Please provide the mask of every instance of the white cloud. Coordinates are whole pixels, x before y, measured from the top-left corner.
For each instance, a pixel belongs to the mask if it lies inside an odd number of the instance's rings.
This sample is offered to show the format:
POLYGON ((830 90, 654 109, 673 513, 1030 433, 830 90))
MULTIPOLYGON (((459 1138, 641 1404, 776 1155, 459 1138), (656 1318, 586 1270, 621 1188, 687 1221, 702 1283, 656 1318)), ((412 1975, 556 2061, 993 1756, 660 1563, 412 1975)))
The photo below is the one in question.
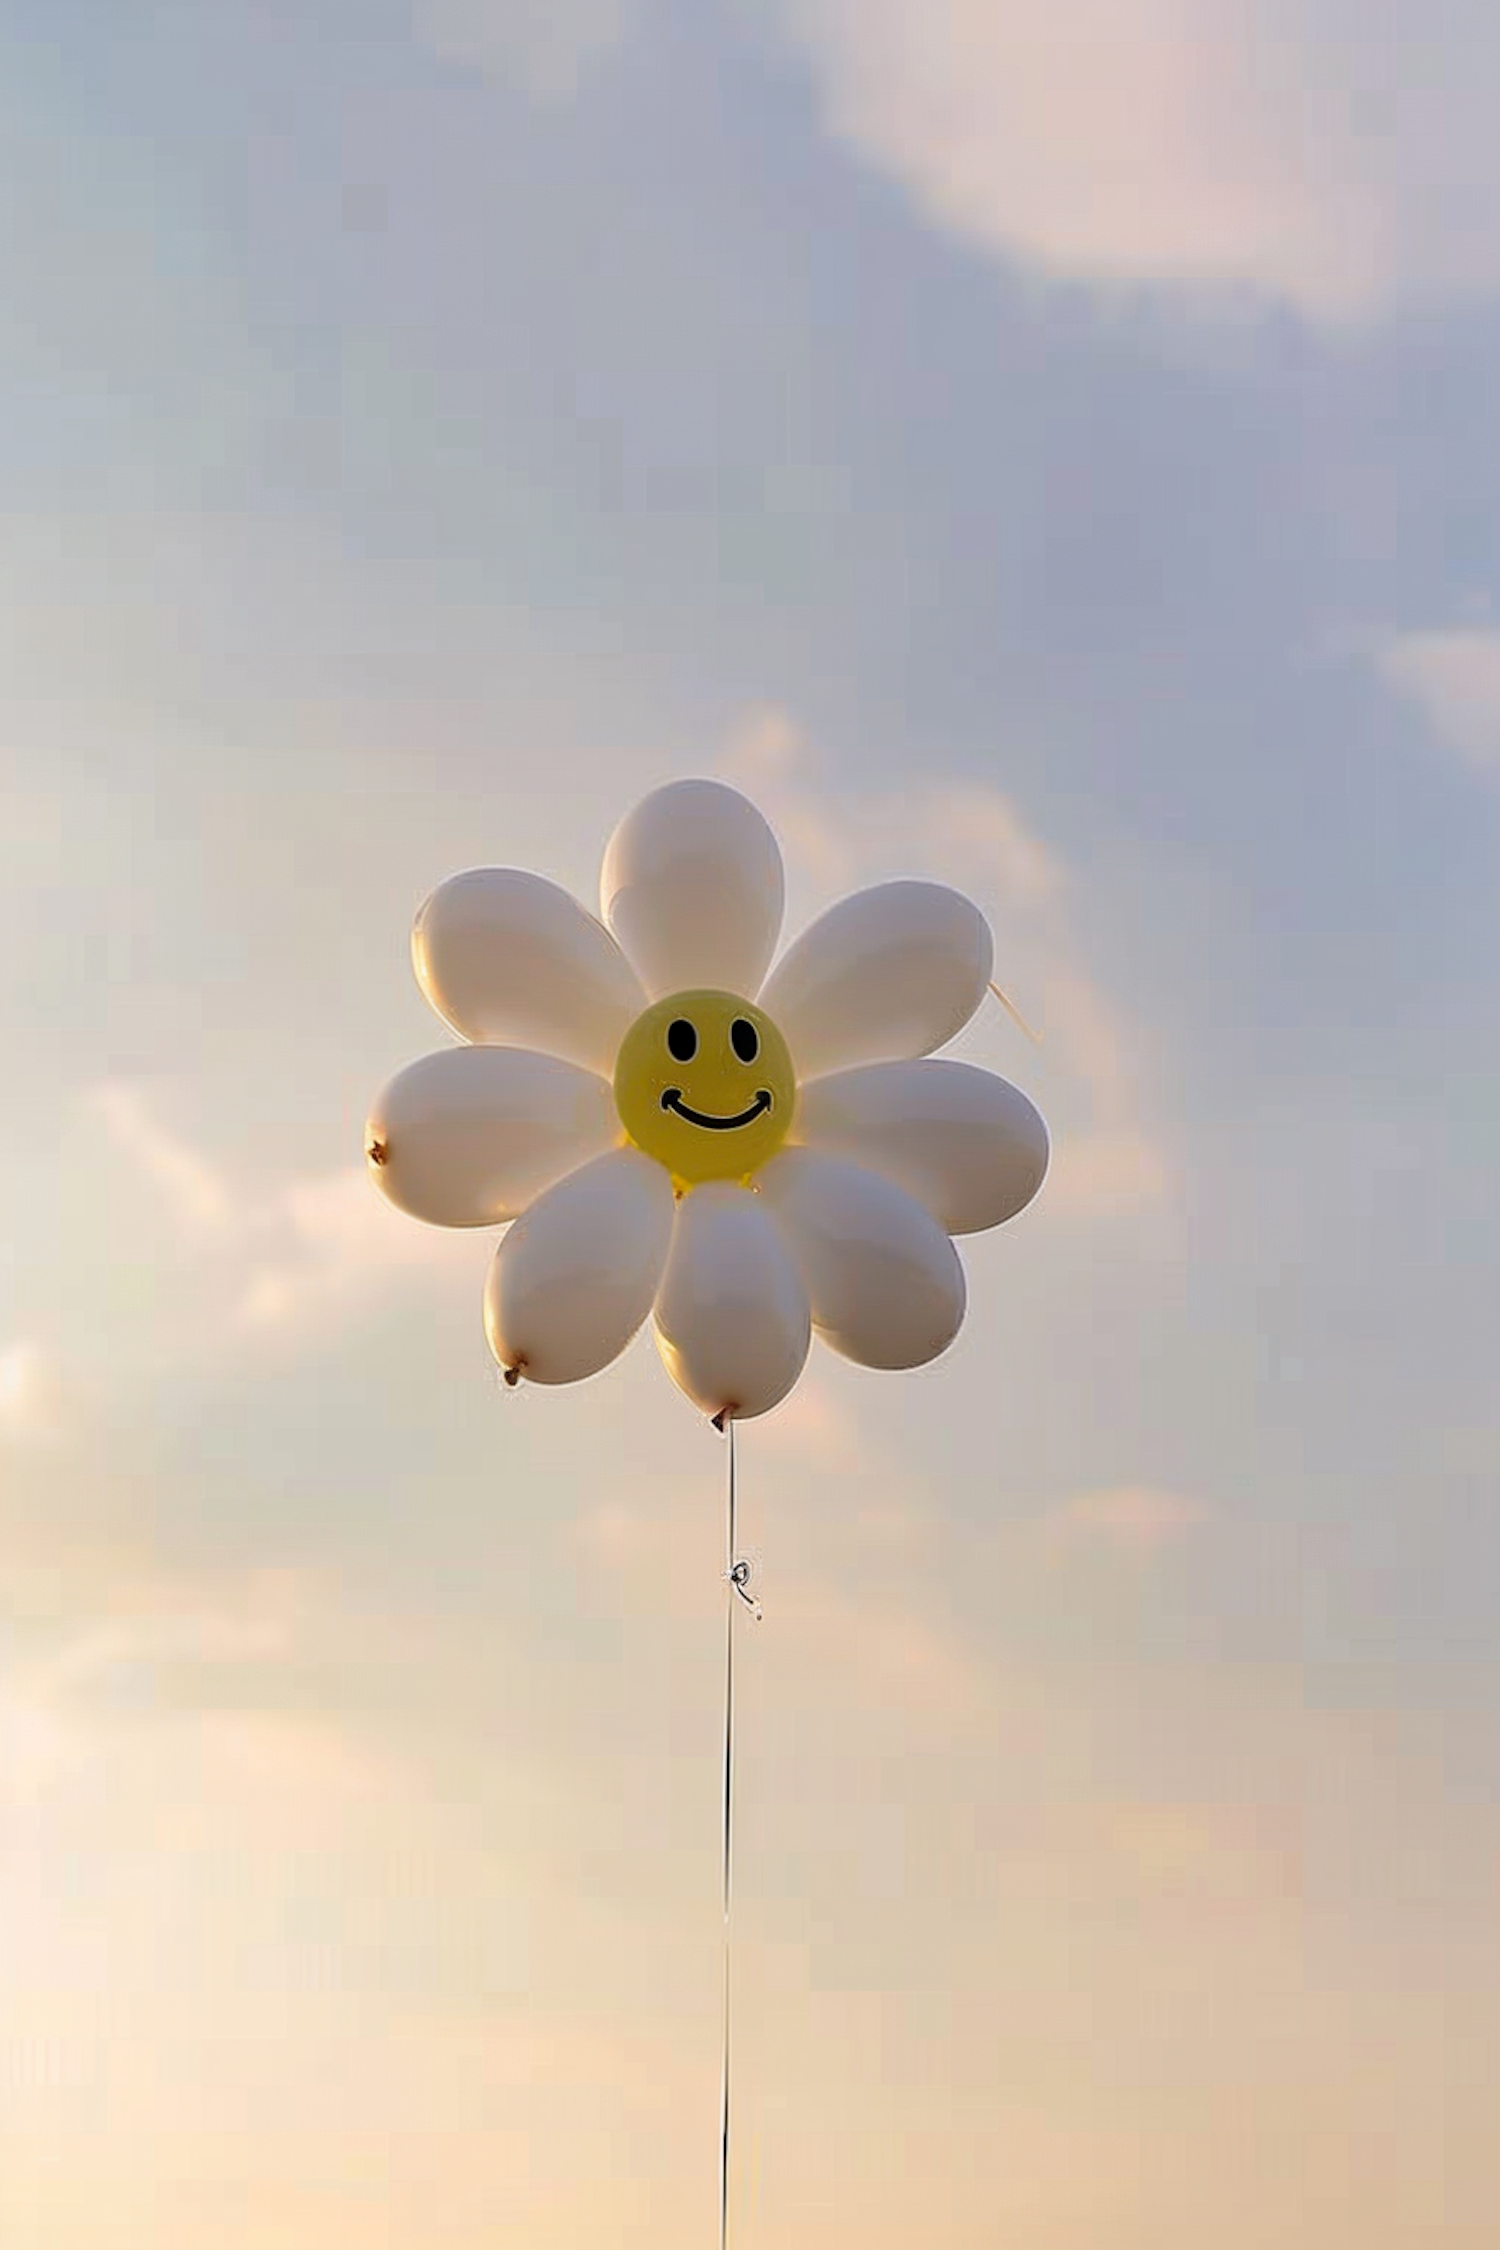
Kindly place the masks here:
MULTIPOLYGON (((263 1582, 249 1582, 239 1605, 162 1607, 88 1628, 60 1646, 32 1680, 31 1692, 52 1699, 97 1691, 114 1679, 145 1671, 156 1672, 179 1665, 212 1667, 273 1659, 291 1647, 296 1614, 294 1605, 276 1598, 279 1581, 273 1577, 263 1582)), ((286 1581, 294 1594, 296 1581, 286 1581)))
POLYGON ((1071 1132, 1056 1143, 1046 1189, 1048 1211, 1080 1219, 1097 1219, 1159 1209, 1168 1198, 1171 1184, 1170 1170, 1161 1148, 1143 1131, 1104 1127, 1071 1132))
MULTIPOLYGON (((192 1696, 180 1703, 173 1683, 221 1670, 272 1674, 291 1652, 319 1647, 342 1622, 311 1582, 289 1572, 269 1571, 204 1585, 136 1572, 111 1575, 107 1612, 57 1635, 41 1656, 13 1670, 0 1697, 0 1802, 31 1801, 99 1750, 98 1714, 112 1703, 134 1721, 171 1706, 178 1715, 198 1708, 192 1696)), ((225 1718, 231 1737, 253 1727, 261 1715, 236 1695, 225 1718)), ((217 1720, 211 1695, 202 1715, 217 1720)))
POLYGON ((361 1166, 292 1181, 281 1188, 260 1217, 257 1231, 260 1254, 249 1273, 238 1311, 249 1326, 265 1329, 349 1316, 368 1303, 372 1291, 404 1273, 454 1262, 455 1239, 406 1220, 377 1199, 361 1166))
POLYGON ((422 35, 438 53, 516 83, 538 100, 563 99, 575 92, 586 71, 616 46, 628 28, 626 0, 419 0, 418 21, 422 35))
POLYGON ((123 1082, 110 1082, 96 1089, 94 1097, 111 1138, 157 1186, 179 1226, 188 1234, 227 1232, 236 1225, 236 1203, 226 1184, 199 1154, 157 1119, 142 1088, 123 1082))
POLYGON ((1081 1112, 1054 1135, 1054 1160, 1046 1192, 1049 1210, 1092 1219, 1160 1208, 1170 1197, 1173 1169, 1141 1096, 1136 1034, 1082 963, 1068 924, 1069 871, 1004 792, 991 785, 942 783, 840 798, 820 784, 814 754, 790 713, 774 708, 753 713, 732 737, 721 771, 754 795, 780 832, 791 869, 829 896, 894 874, 921 872, 968 890, 997 924, 997 977, 1014 992, 1025 1017, 1044 1032, 1046 1089, 1032 1070, 1019 1073, 1048 1110, 1061 1072, 1081 1112))
POLYGON ((404 1220, 375 1195, 361 1165, 292 1178, 257 1195, 240 1194, 203 1154, 163 1122, 145 1088, 112 1081, 95 1090, 94 1100, 113 1142, 154 1184, 187 1248, 211 1260, 217 1294, 226 1271, 239 1276, 228 1302, 230 1325, 235 1331, 304 1329, 312 1322, 339 1321, 368 1309, 380 1287, 405 1271, 441 1265, 455 1255, 452 1238, 404 1220))
POLYGON ((810 1576, 778 1572, 774 1593, 774 1622, 784 1645, 828 1681, 827 1693, 837 1692, 862 1708, 884 1714, 899 1713, 918 1730, 926 1726, 991 1732, 1004 1711, 1003 1681, 995 1664, 953 1627, 923 1612, 912 1597, 843 1587, 810 1576))
POLYGON ((1067 1544, 1081 1543, 1130 1552, 1151 1552, 1205 1522, 1208 1512, 1201 1502, 1169 1490, 1147 1486, 1122 1486, 1082 1494, 1065 1504, 1050 1519, 1050 1531, 1067 1544))
POLYGON ((1089 1219, 1159 1208, 1169 1199, 1172 1172, 1163 1146, 1146 1125, 1131 1037, 1116 1009, 1089 976, 1065 955, 1047 963, 1041 998, 1050 1047, 1062 1055, 1088 1092, 1088 1124, 1058 1138, 1046 1192, 1050 1210, 1089 1219))
MULTIPOLYGON (((849 1528, 859 1542, 861 1566, 847 1578, 826 1565, 780 1550, 772 1583, 762 1584, 754 1545, 741 1543, 754 1569, 750 1591, 767 1599, 767 1625, 786 1660, 819 1684, 819 1695, 891 1716, 898 1712, 915 1727, 991 1726, 1001 1711, 1003 1683, 993 1659, 931 1601, 926 1583, 909 1572, 926 1530, 902 1504, 859 1505, 849 1528)), ((703 1513, 701 1491, 659 1492, 649 1507, 602 1499, 573 1523, 566 1537, 577 1558, 611 1582, 611 1605, 648 1617, 702 1620, 715 1599, 718 1531, 703 1513)), ((769 1445, 779 1414, 762 1425, 769 1445)))
POLYGON ((1148 1893, 1198 1897, 1227 1903, 1295 1893, 1301 1855, 1297 1828, 1279 1805, 1204 1801, 1126 1802, 1097 1808, 1091 1823, 1095 1842, 1148 1893))
POLYGON ((24 1343, 13 1343, 0 1350, 0 1427, 16 1427, 24 1424, 28 1418, 40 1358, 34 1347, 24 1343))
POLYGON ((823 1471, 851 1474, 867 1464, 867 1450, 853 1409, 830 1385, 825 1374, 813 1364, 775 1414, 766 1419, 759 1434, 764 1448, 804 1463, 815 1463, 823 1471))
POLYGON ((1362 315, 1409 291, 1493 289, 1500 280, 1500 153, 1489 94, 1500 71, 1500 26, 1467 0, 1438 0, 1402 21, 1377 0, 1094 0, 1042 13, 1017 0, 768 0, 813 62, 831 129, 905 184, 936 219, 1046 274, 1109 283, 1195 285, 1273 294, 1320 318, 1362 315))
POLYGON ((36 1345, 23 1339, 0 1347, 0 1440, 50 1443, 61 1436, 59 1384, 56 1367, 36 1345))
POLYGON ((1437 738, 1480 773, 1500 778, 1500 631, 1475 628, 1416 632, 1396 637, 1379 654, 1380 669, 1390 684, 1419 707, 1437 738))
POLYGON ((1064 871, 1044 842, 1032 833, 1012 801, 999 789, 981 784, 942 784, 837 798, 818 786, 813 756, 800 727, 788 712, 773 706, 750 714, 733 734, 723 766, 725 776, 751 792, 772 817, 791 859, 830 893, 886 873, 924 865, 945 868, 951 877, 990 894, 1004 909, 1033 914, 1057 901, 1065 885, 1064 871))

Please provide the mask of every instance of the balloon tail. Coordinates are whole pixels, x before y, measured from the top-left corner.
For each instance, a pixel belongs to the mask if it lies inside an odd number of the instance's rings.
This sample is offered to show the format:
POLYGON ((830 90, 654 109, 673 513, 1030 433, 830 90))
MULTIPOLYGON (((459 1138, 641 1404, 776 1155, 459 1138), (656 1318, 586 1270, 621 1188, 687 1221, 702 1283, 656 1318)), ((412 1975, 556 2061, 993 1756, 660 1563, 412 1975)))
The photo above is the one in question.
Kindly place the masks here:
POLYGON ((999 1002, 1025 1036, 1038 1048, 1043 1044, 1041 1036, 1027 1022, 1013 1001, 1003 989, 991 980, 988 986, 989 991, 999 1002))

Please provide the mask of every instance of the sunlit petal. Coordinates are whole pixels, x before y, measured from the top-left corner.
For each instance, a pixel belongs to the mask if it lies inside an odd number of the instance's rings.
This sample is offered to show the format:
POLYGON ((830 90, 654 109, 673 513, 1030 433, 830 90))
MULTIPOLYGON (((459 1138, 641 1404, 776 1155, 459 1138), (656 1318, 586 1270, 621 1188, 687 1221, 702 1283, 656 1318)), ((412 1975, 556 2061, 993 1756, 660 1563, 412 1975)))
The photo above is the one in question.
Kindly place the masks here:
POLYGON ((804 1283, 774 1220, 757 1196, 736 1184, 712 1182, 692 1190, 679 1204, 668 1263, 656 1309, 657 1346, 673 1380, 706 1414, 746 1419, 768 1412, 793 1388, 806 1360, 810 1342, 810 1311, 804 1283))
POLYGON ((779 845, 761 813, 737 792, 713 780, 689 779, 664 786, 647 797, 622 820, 607 848, 601 878, 601 912, 653 998, 692 988, 716 989, 753 999, 762 983, 780 932, 784 903, 784 875, 779 845))
POLYGON ((539 876, 515 869, 479 869, 458 875, 440 886, 420 909, 412 935, 413 964, 423 992, 437 1013, 466 1040, 532 1048, 608 1074, 624 1032, 646 1001, 637 979, 611 935, 567 891, 539 876))
POLYGON ((1049 1137, 1042 1117, 1025 1095, 1000 1076, 954 1060, 927 1060, 874 1064, 816 1079, 800 1091, 794 1138, 810 1148, 841 1155, 882 1174, 914 1196, 949 1234, 965 1234, 995 1227, 1023 1209, 1039 1191, 1049 1164, 1049 1137))
POLYGON ((492 1263, 485 1296, 485 1331, 497 1363, 541 1384, 563 1384, 589 1377, 611 1363, 636 1335, 650 1311, 662 1277, 673 1230, 674 1201, 669 1174, 633 1148, 612 1149, 558 1182, 520 1217, 501 1242, 492 1263))
POLYGON ((966 1288, 961 1262, 947 1234, 918 1202, 884 1178, 837 1157, 802 1148, 786 1148, 759 1175, 759 1189, 781 1224, 808 1291, 816 1332, 841 1355, 866 1366, 884 1369, 910 1369, 936 1359, 953 1341, 965 1316, 966 1288))
POLYGON ((761 1004, 786 1035, 801 1079, 874 1061, 925 1056, 962 1030, 985 995, 994 960, 991 933, 980 911, 959 893, 929 882, 905 881, 878 885, 842 900, 811 925, 788 950, 763 989, 761 1004))
POLYGON ((616 1144, 622 1137, 609 1083, 572 1063, 523 1049, 469 1045, 435 1053, 407 1067, 384 1089, 369 1117, 365 1141, 368 1168, 379 1190, 398 1208, 431 1224, 481 1227, 510 1220, 564 1174, 616 1144))

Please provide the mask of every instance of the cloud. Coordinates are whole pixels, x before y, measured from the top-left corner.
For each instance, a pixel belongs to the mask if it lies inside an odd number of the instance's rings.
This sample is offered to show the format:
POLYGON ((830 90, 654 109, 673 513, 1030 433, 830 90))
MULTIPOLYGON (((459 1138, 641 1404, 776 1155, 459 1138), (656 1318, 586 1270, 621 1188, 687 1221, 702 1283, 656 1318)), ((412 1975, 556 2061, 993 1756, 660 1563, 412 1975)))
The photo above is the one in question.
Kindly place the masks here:
POLYGON ((1302 1850, 1296 1823, 1276 1805, 1169 1801, 1124 1803, 1098 1808, 1093 1823, 1097 1842, 1148 1895, 1196 1898, 1208 1903, 1242 1904, 1270 1899, 1294 1900, 1299 1894, 1302 1850))
POLYGON ((1061 1053, 1088 1092, 1088 1124, 1057 1139, 1047 1190, 1049 1209, 1090 1219, 1157 1209, 1169 1199, 1172 1172, 1164 1148, 1145 1124, 1131 1039, 1119 1013, 1090 976, 1065 954, 1047 963, 1041 997, 1050 1048, 1061 1053))
POLYGON ((187 1249, 211 1256, 216 1279, 229 1269, 241 1277, 229 1311, 230 1326, 238 1332, 287 1330, 354 1316, 371 1307, 382 1284, 408 1271, 441 1264, 453 1255, 453 1243, 433 1230, 404 1223, 371 1189, 362 1165, 292 1178, 256 1197, 238 1193, 210 1161, 162 1120, 149 1094, 139 1085, 111 1081, 95 1090, 92 1098, 116 1147, 152 1182, 187 1249))
POLYGON ((51 1367, 40 1349, 27 1341, 15 1341, 0 1348, 0 1438, 33 1438, 55 1434, 54 1383, 51 1367))
POLYGON ((910 1598, 860 1587, 849 1589, 809 1575, 778 1572, 774 1595, 774 1627, 834 1691, 861 1708, 889 1716, 895 1712, 939 1730, 975 1729, 989 1735, 1004 1711, 999 1670, 954 1629, 923 1613, 910 1598))
POLYGON ((816 1465, 820 1470, 849 1475, 867 1464, 867 1452, 854 1411, 830 1386, 825 1376, 814 1366, 807 1370, 783 1405, 763 1423, 759 1437, 766 1450, 816 1465))
POLYGON ((767 0, 812 64, 831 131, 907 186, 932 218, 1047 275, 1108 284, 1166 284, 1276 296, 1321 319, 1364 315, 1407 293, 1492 291, 1500 280, 1500 152, 1486 95, 1500 72, 1500 25, 1470 0, 1434 0, 1420 19, 1394 20, 1394 0, 1146 0, 1082 0, 1048 16, 1018 0, 953 0, 921 7, 904 0, 767 0))
POLYGON ((1475 628, 1415 632, 1395 637, 1378 655, 1379 668, 1389 684, 1419 708, 1437 738, 1480 774, 1500 779, 1500 631, 1475 628))
MULTIPOLYGON (((1001 1682, 993 1660, 927 1600, 908 1568, 924 1532, 908 1507, 862 1503, 850 1529, 859 1546, 847 1581, 825 1566, 779 1551, 772 1587, 753 1577, 751 1592, 763 1592, 768 1605, 765 1626, 781 1656, 818 1683, 820 1697, 890 1718, 897 1712, 919 1727, 991 1729, 1002 1710, 1001 1682)), ((718 1532, 704 1516, 701 1492, 685 1490, 644 1507, 607 1499, 588 1509, 571 1527, 568 1541, 577 1558, 610 1581, 612 1608, 628 1605, 652 1617, 701 1622, 714 1598, 718 1532)))
POLYGON ((516 85, 539 101, 563 100, 575 93, 585 74, 618 44, 628 29, 627 0, 420 0, 417 19, 420 33, 433 49, 448 59, 473 66, 516 85))
POLYGON ((113 1142, 134 1159, 142 1172, 157 1186, 179 1227, 187 1234, 219 1234, 233 1230, 237 1222, 236 1202, 228 1187, 204 1159, 156 1118, 141 1087, 111 1081, 96 1089, 94 1099, 113 1142))
POLYGON ((732 734, 720 771, 759 800, 783 838, 790 865, 828 896, 892 875, 921 871, 969 890, 997 923, 997 976, 1015 992, 1025 1016, 1045 1032, 1043 1067, 1055 1087, 1058 1069, 1074 1083, 1084 1114, 1055 1134, 1053 1167, 1046 1190, 1050 1210, 1091 1219, 1158 1209, 1171 1195, 1172 1165, 1141 1098, 1135 1036, 1119 1009, 1085 967, 1068 924, 1069 870, 1004 792, 990 785, 939 782, 844 798, 821 786, 812 749, 792 715, 775 707, 752 712, 732 734))
POLYGON ((291 1181, 280 1190, 261 1216, 258 1234, 262 1254, 248 1277, 238 1310, 245 1324, 255 1329, 304 1328, 312 1320, 347 1318, 369 1302, 372 1290, 403 1274, 449 1264, 456 1245, 425 1228, 405 1223, 374 1196, 362 1167, 349 1168, 291 1181))
POLYGON ((821 887, 834 892, 881 874, 932 864, 993 894, 1005 909, 1031 914, 1056 902, 1065 886, 1064 870, 1044 842, 1030 831, 1013 802, 998 789, 980 784, 937 784, 882 794, 866 790, 838 798, 818 786, 812 749, 792 714, 771 706, 749 713, 732 734, 721 771, 768 807, 790 855, 821 887))
POLYGON ((178 1776, 153 1838, 181 1851, 195 1835, 212 1845, 236 1819, 296 1841, 348 1845, 350 1823, 368 1816, 385 1832, 427 1804, 427 1776, 403 1752, 389 1723, 361 1701, 365 1690, 411 1659, 412 1627, 393 1628, 381 1613, 362 1611, 333 1580, 299 1568, 183 1569, 134 1558, 116 1564, 71 1607, 67 1620, 28 1636, 29 1651, 10 1664, 0 1688, 0 1813, 75 1787, 96 1808, 101 1773, 118 1789, 125 1762, 178 1776))
POLYGON ((1208 1511, 1201 1502, 1159 1487, 1123 1486, 1086 1493, 1067 1502, 1048 1519, 1052 1539, 1066 1545, 1083 1545, 1132 1553, 1153 1552, 1205 1522, 1208 1511))
MULTIPOLYGON (((54 1634, 37 1656, 13 1667, 0 1700, 0 1801, 33 1800, 100 1750, 102 1719, 148 1720, 163 1714, 210 1722, 220 1716, 213 1674, 269 1676, 295 1652, 322 1651, 344 1624, 307 1577, 287 1571, 257 1571, 197 1584, 178 1576, 137 1569, 112 1575, 100 1598, 107 1598, 108 1611, 54 1634)), ((254 1734, 262 1717, 300 1726, 288 1713, 258 1713, 238 1687, 225 1700, 225 1752, 254 1734)))
POLYGON ((1048 1211, 1077 1219, 1100 1219, 1159 1209, 1169 1198, 1171 1173, 1163 1152, 1145 1133, 1129 1129, 1089 1128, 1063 1136, 1056 1144, 1046 1190, 1048 1211))
POLYGON ((296 1613, 280 1600, 271 1599, 283 1582, 273 1573, 268 1579, 251 1581, 239 1606, 194 1606, 158 1609, 107 1621, 70 1638, 48 1658, 32 1680, 32 1692, 51 1699, 107 1690, 111 1683, 142 1671, 161 1672, 180 1666, 211 1667, 274 1659, 292 1646, 296 1613))

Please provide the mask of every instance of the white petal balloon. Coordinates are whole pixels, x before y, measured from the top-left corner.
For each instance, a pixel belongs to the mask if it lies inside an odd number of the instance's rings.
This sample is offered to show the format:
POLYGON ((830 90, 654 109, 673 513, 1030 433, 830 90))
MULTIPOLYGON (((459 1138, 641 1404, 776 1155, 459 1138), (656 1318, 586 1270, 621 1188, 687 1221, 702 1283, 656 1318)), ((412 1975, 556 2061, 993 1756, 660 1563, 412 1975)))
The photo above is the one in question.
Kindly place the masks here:
POLYGON ((794 1137, 811 1148, 839 1154, 884 1175, 918 1200, 950 1235, 971 1233, 997 1226, 1021 1211, 1039 1191, 1049 1164, 1049 1137, 1042 1116, 1024 1094, 999 1076, 958 1061, 928 1059, 871 1065, 822 1077, 801 1090, 794 1137))
POLYGON ((513 869, 475 869, 448 880, 429 897, 417 915, 412 936, 413 962, 420 986, 435 1011, 467 1041, 537 1048, 609 1075, 622 1036, 646 1002, 638 981, 611 935, 565 889, 536 875, 513 869))
POLYGON ((784 1149, 760 1174, 759 1189, 780 1222, 809 1293, 813 1323, 819 1335, 844 1357, 870 1367, 890 1370, 914 1368, 938 1357, 956 1337, 966 1309, 966 1289, 962 1265, 948 1235, 920 1204, 893 1183, 838 1157, 801 1147, 784 1149))
POLYGON ((653 1307, 673 1232, 674 1199, 670 1180, 662 1168, 634 1149, 615 1149, 558 1182, 515 1222, 500 1244, 490 1269, 484 1308, 486 1335, 498 1364, 533 1381, 554 1386, 581 1380, 608 1366, 633 1339, 653 1307))
POLYGON ((693 1190, 679 1204, 668 1263, 656 1309, 657 1346, 673 1380, 705 1413, 743 1420, 764 1414, 780 1403, 798 1380, 809 1349, 811 1325, 807 1293, 780 1231, 756 1194, 728 1182, 709 1182, 693 1190))
POLYGON ((555 1057, 504 1047, 472 1046, 441 1051, 412 1064, 389 1084, 374 1106, 366 1127, 366 1158, 377 1187, 398 1208, 429 1223, 457 1227, 493 1225, 511 1219, 554 1182, 623 1138, 609 1084, 589 1071, 555 1057))
POLYGON ((1035 1197, 1049 1165, 1046 1125, 1015 1086, 964 1063, 928 1059, 969 1021, 993 972, 991 931, 975 905, 941 884, 887 882, 842 900, 801 935, 767 978, 781 927, 785 889, 779 846, 760 813, 735 790, 702 778, 658 788, 619 823, 604 855, 600 922, 559 886, 517 869, 475 869, 439 886, 418 914, 412 940, 415 971, 431 1006, 469 1043, 423 1059, 395 1077, 373 1109, 366 1135, 371 1175, 388 1200, 422 1220, 450 1226, 512 1225, 493 1257, 484 1303, 488 1342, 507 1374, 552 1386, 586 1378, 613 1361, 653 1310, 656 1345, 675 1382, 706 1413, 746 1419, 772 1411, 799 1379, 814 1328, 837 1353, 874 1368, 914 1367, 938 1356, 958 1332, 966 1307, 963 1269, 950 1237, 1000 1225, 1035 1197))
POLYGON ((753 999, 761 984, 779 936, 784 906, 784 875, 779 846, 761 813, 737 792, 710 780, 684 780, 654 791, 621 822, 607 846, 601 879, 601 912, 653 998, 687 988, 711 988, 753 999))
POLYGON ((970 1019, 984 997, 993 966, 993 941, 983 915, 961 894, 934 883, 900 880, 855 893, 828 910, 788 950, 761 993, 761 1006, 782 1028, 802 1080, 868 1062, 924 1056, 952 1039, 970 1019))

